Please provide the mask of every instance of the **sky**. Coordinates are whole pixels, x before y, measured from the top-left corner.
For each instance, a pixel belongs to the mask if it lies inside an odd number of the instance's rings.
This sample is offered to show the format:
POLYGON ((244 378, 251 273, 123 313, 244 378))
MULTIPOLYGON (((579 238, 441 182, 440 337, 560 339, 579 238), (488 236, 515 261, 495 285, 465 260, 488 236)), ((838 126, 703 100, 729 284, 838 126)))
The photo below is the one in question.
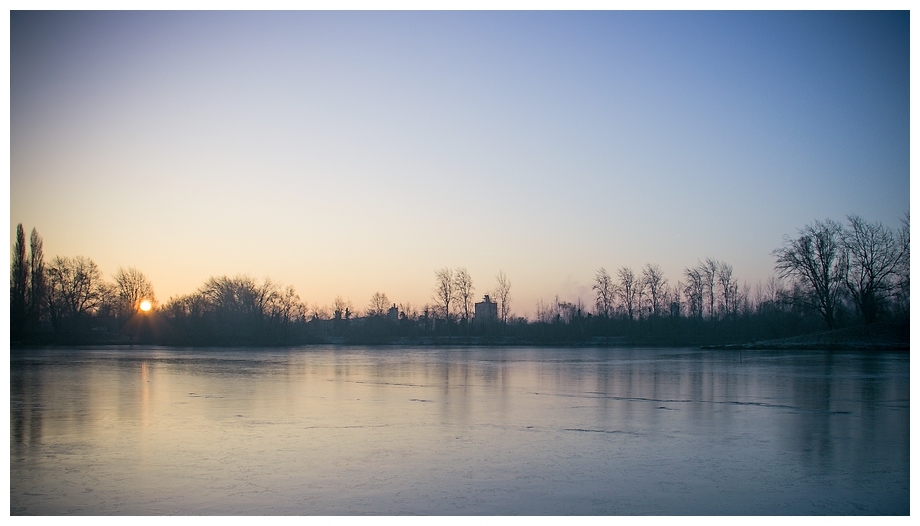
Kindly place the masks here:
POLYGON ((856 215, 895 228, 909 210, 910 144, 910 41, 908 12, 12 12, 10 16, 10 236, 18 223, 43 235, 45 257, 84 255, 94 260, 109 279, 120 267, 137 267, 152 280, 159 301, 194 292, 209 276, 244 274, 293 286, 306 304, 330 304, 339 295, 363 309, 377 290, 396 303, 431 303, 437 268, 468 268, 478 296, 489 292, 500 269, 510 278, 513 313, 532 314, 539 299, 591 302, 594 272, 658 264, 675 285, 684 269, 710 257, 731 264, 739 281, 753 287, 775 275, 772 251, 812 220, 856 215))

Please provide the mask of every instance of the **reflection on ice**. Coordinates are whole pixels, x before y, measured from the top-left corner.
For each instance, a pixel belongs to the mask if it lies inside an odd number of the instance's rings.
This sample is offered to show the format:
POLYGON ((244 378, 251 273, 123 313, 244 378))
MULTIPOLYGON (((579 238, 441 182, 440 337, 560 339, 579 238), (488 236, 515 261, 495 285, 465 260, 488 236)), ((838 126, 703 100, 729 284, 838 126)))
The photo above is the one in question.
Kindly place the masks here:
POLYGON ((746 353, 684 349, 382 348, 309 348, 282 350, 181 350, 147 349, 14 351, 11 358, 11 514, 909 514, 909 362, 907 354, 851 353, 746 353))

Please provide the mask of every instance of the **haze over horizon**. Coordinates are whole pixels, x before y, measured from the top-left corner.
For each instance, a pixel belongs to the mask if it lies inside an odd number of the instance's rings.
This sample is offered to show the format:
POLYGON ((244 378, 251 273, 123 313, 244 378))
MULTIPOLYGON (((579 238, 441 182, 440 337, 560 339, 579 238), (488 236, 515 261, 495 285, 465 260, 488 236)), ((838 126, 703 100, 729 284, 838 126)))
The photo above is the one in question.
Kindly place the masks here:
POLYGON ((293 285, 305 303, 329 304, 339 295, 363 310, 374 291, 417 306, 431 301, 435 269, 467 267, 479 298, 493 288, 500 269, 512 280, 513 313, 532 313, 538 299, 590 300, 594 271, 659 264, 673 285, 684 269, 709 256, 732 264, 739 281, 753 285, 774 275, 771 251, 814 219, 844 220, 851 213, 895 227, 909 209, 910 145, 910 12, 10 12, 10 234, 18 223, 43 235, 46 261, 57 255, 91 257, 109 279, 118 267, 135 266, 151 279, 160 302, 195 291, 209 276, 245 274, 293 285))

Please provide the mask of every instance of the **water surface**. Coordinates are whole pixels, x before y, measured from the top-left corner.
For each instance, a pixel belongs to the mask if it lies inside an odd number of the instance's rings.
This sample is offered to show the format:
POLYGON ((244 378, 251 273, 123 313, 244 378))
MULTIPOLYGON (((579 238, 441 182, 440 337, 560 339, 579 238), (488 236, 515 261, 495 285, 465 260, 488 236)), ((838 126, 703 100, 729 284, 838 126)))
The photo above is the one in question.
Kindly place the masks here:
POLYGON ((507 514, 745 515, 909 514, 909 362, 908 353, 703 351, 688 349, 397 348, 316 348, 286 349, 67 349, 11 352, 10 514, 322 514, 507 514))

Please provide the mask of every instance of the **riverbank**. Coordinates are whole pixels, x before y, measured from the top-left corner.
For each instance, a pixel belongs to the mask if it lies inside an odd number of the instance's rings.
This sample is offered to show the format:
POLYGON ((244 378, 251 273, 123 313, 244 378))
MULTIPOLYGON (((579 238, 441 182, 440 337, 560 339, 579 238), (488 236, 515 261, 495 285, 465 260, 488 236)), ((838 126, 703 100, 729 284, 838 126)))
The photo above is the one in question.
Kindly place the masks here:
POLYGON ((890 323, 877 323, 870 325, 863 325, 830 331, 826 331, 793 337, 741 344, 703 346, 704 349, 759 350, 864 350, 887 351, 910 351, 909 325, 890 323))
POLYGON ((11 347, 20 349, 42 347, 154 345, 172 347, 293 347, 318 345, 391 347, 397 346, 464 347, 506 347, 523 346, 546 347, 694 347, 706 349, 739 350, 852 350, 909 351, 909 324, 885 322, 830 331, 815 332, 799 336, 742 343, 705 344, 705 340, 674 337, 662 338, 667 332, 630 338, 625 336, 595 337, 580 339, 537 338, 524 336, 488 337, 482 336, 393 336, 361 335, 316 337, 308 335, 286 339, 226 341, 159 339, 150 335, 135 337, 126 334, 97 331, 86 331, 56 334, 52 332, 34 333, 25 338, 11 341, 11 347))

